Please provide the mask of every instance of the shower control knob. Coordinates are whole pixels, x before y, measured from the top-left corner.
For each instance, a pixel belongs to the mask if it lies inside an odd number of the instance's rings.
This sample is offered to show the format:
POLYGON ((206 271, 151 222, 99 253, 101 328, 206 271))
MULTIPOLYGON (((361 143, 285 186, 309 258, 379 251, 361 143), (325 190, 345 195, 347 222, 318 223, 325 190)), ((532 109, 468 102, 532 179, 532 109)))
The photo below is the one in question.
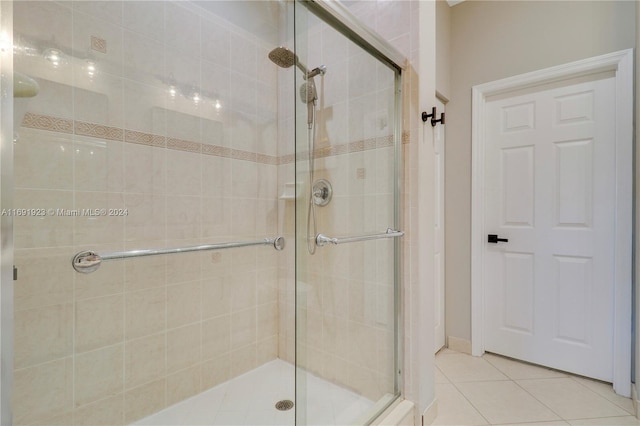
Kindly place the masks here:
POLYGON ((321 207, 327 205, 331 201, 332 197, 332 187, 329 181, 325 179, 319 179, 313 184, 312 193, 313 200, 314 204, 321 207))

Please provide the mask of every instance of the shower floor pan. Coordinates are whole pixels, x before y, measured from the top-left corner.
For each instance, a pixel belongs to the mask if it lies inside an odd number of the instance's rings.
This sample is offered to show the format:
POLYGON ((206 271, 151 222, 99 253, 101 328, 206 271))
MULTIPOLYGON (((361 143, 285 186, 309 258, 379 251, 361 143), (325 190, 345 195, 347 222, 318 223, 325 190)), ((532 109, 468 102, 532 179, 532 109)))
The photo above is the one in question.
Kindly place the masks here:
MULTIPOLYGON (((147 417, 137 421, 132 425, 262 425, 295 425, 295 406, 287 411, 279 411, 275 406, 279 401, 288 400, 295 402, 294 385, 294 365, 278 359, 265 364, 255 369, 147 417)), ((374 402, 355 393, 319 378, 311 374, 307 374, 306 384, 307 392, 306 416, 308 425, 333 425, 352 424, 374 406, 374 402)))

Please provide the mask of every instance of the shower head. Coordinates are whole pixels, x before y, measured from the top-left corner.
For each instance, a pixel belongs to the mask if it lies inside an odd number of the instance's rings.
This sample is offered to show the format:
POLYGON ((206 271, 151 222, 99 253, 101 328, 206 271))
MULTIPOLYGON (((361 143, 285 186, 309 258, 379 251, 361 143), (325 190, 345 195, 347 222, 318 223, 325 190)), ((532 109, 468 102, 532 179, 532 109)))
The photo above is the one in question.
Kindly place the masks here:
POLYGON ((309 71, 305 65, 299 61, 297 55, 286 47, 275 47, 268 55, 269 59, 278 66, 284 68, 289 68, 295 64, 302 72, 305 80, 316 76, 317 75, 324 75, 326 72, 326 66, 322 65, 309 71))
POLYGON ((281 46, 273 49, 268 55, 270 60, 280 67, 285 68, 289 68, 295 64, 303 73, 303 77, 306 81, 300 88, 300 94, 302 101, 307 104, 308 110, 308 125, 310 130, 313 126, 315 105, 318 95, 313 77, 326 74, 326 66, 322 65, 310 71, 299 60, 296 54, 287 48, 281 46))
POLYGON ((289 68, 295 64, 303 73, 306 76, 308 72, 307 68, 299 61, 297 55, 290 50, 285 47, 275 47, 268 55, 269 59, 273 62, 280 67, 285 68, 289 68))

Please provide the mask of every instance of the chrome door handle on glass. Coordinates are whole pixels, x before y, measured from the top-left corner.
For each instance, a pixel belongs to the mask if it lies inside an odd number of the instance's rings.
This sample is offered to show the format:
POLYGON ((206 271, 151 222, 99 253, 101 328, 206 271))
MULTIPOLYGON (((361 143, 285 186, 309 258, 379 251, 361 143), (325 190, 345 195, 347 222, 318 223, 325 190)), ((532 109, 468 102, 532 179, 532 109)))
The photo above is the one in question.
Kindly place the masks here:
POLYGON ((404 235, 404 231, 399 231, 388 228, 385 233, 373 234, 359 236, 331 238, 320 233, 315 236, 316 244, 320 247, 324 246, 328 244, 334 244, 334 245, 346 243, 363 241, 380 239, 387 238, 393 238, 400 237, 404 235))

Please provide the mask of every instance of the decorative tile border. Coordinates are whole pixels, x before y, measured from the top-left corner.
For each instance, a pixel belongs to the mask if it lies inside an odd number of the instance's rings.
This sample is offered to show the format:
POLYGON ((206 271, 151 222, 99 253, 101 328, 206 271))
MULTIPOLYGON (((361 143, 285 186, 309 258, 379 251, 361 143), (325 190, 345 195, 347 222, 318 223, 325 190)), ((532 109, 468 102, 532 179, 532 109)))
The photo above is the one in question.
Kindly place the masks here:
POLYGON ((29 113, 26 113, 21 126, 37 129, 46 130, 63 133, 73 134, 73 121, 66 119, 48 116, 29 113))
POLYGON ((170 149, 190 152, 197 153, 202 153, 202 144, 185 140, 173 138, 167 138, 166 143, 166 147, 170 149))
POLYGON ((98 138, 119 141, 123 141, 124 137, 124 133, 123 129, 84 122, 74 121, 74 133, 78 135, 88 136, 98 138))
POLYGON ((125 130, 125 142, 133 143, 150 146, 159 147, 166 147, 166 138, 162 136, 156 135, 135 131, 129 130, 125 130))
MULTIPOLYGON (((240 150, 214 145, 173 138, 168 138, 158 135, 96 124, 31 113, 26 113, 22 123, 23 127, 56 132, 79 135, 156 147, 255 162, 263 164, 274 165, 288 164, 295 161, 296 155, 290 154, 276 157, 271 155, 240 150)), ((394 143, 393 134, 383 137, 373 138, 342 144, 322 147, 315 150, 315 158, 321 158, 388 147, 392 147, 394 143)), ((409 132, 402 132, 402 144, 411 142, 409 132)), ((309 155, 305 151, 297 154, 298 161, 306 160, 309 155)))

